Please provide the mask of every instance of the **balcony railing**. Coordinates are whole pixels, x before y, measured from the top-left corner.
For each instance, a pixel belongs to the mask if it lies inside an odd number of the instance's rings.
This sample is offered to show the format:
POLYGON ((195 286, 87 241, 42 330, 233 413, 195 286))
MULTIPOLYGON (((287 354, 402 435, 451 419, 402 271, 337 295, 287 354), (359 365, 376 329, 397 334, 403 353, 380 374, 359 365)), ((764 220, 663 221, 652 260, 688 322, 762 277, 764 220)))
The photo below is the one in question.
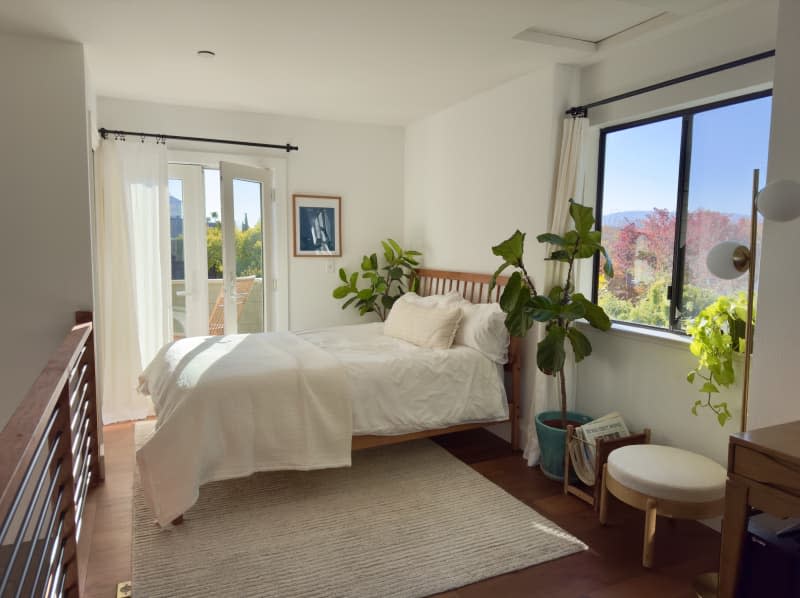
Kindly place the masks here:
POLYGON ((92 533, 82 525, 89 487, 105 478, 101 453, 102 431, 96 399, 93 330, 89 312, 78 312, 76 320, 81 323, 73 327, 0 433, 0 596, 69 596, 81 596, 81 583, 79 569, 84 570, 87 544, 85 540, 92 533))
MULTIPOLYGON (((238 332, 243 333, 264 331, 264 299, 263 278, 256 277, 253 286, 246 297, 239 313, 238 324, 238 332)), ((175 338, 181 338, 185 336, 186 309, 185 280, 172 280, 172 297, 173 331, 175 338)), ((210 321, 222 289, 223 279, 209 279, 207 283, 208 293, 208 312, 210 321)))

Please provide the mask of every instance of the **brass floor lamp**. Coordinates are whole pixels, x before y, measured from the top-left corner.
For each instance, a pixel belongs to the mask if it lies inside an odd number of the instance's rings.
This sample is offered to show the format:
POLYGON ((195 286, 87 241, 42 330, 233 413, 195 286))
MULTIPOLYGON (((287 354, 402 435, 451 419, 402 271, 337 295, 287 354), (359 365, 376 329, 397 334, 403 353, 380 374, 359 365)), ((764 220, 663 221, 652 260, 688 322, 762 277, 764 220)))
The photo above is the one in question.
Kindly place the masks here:
POLYGON ((750 367, 753 348, 753 316, 755 296, 755 273, 757 265, 757 230, 759 213, 768 221, 785 222, 796 219, 800 214, 800 183, 789 180, 779 180, 769 184, 759 192, 759 169, 754 169, 753 174, 751 213, 750 241, 749 248, 735 241, 725 241, 712 248, 707 257, 707 265, 710 272, 719 278, 733 279, 748 273, 747 307, 745 339, 745 358, 743 374, 742 407, 740 430, 746 431, 749 397, 750 367))
MULTIPOLYGON (((722 279, 734 279, 748 272, 747 305, 741 417, 740 430, 746 432, 749 400, 750 367, 753 348, 753 320, 755 281, 755 272, 757 265, 757 230, 759 213, 767 220, 779 222, 787 222, 800 217, 800 183, 785 179, 774 181, 759 192, 759 169, 753 171, 753 188, 751 213, 750 247, 746 247, 735 241, 725 241, 712 248, 707 257, 707 265, 710 272, 722 279)), ((694 588, 698 596, 702 598, 717 597, 718 573, 708 573, 695 578, 694 588)))

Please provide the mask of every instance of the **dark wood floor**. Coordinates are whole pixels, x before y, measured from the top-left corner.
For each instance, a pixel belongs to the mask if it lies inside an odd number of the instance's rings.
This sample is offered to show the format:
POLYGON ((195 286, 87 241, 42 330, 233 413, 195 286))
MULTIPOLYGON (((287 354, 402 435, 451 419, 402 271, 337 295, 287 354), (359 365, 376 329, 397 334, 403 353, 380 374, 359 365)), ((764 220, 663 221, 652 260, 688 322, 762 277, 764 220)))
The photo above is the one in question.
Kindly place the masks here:
MULTIPOLYGON (((538 469, 528 468, 520 456, 510 454, 509 445, 487 432, 478 430, 441 437, 438 442, 453 454, 514 496, 589 544, 587 551, 516 572, 496 577, 439 595, 439 598, 516 597, 617 598, 692 598, 691 581, 697 574, 716 569, 719 550, 719 534, 696 522, 658 520, 655 567, 649 571, 641 567, 643 514, 613 500, 610 511, 611 525, 601 528, 592 508, 573 497, 563 495, 560 485, 545 478, 538 469)), ((95 522, 86 575, 86 595, 90 598, 113 598, 116 582, 131 579, 131 526, 133 457, 133 424, 118 424, 105 428, 106 482, 92 492, 90 500, 95 522)))

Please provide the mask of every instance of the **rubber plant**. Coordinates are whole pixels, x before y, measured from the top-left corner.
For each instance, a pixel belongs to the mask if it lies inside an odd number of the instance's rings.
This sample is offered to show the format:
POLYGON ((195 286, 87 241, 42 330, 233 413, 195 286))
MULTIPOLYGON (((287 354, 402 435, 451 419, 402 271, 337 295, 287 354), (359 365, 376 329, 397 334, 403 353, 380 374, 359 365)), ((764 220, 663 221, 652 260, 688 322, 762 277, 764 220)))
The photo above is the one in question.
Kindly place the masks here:
POLYGON ((706 395, 705 400, 701 399, 696 400, 691 409, 693 415, 699 415, 699 409, 709 409, 714 413, 720 426, 724 426, 732 418, 727 401, 715 401, 714 396, 720 392, 720 387, 730 387, 735 381, 734 358, 737 353, 742 354, 746 349, 747 296, 741 292, 736 298, 722 296, 705 308, 687 324, 687 332, 692 338, 689 351, 698 359, 697 366, 687 374, 687 380, 691 385, 697 381, 702 384, 698 390, 706 395))
POLYGON ((351 295, 342 305, 342 309, 346 309, 352 305, 362 316, 373 311, 383 321, 396 300, 407 291, 415 291, 419 281, 414 275, 414 269, 419 265, 418 258, 422 253, 412 250, 405 250, 393 239, 382 240, 384 265, 380 266, 378 257, 376 253, 363 257, 360 267, 361 271, 360 276, 358 270, 348 274, 343 268, 339 268, 339 276, 343 284, 333 289, 333 298, 343 299, 351 295), (366 282, 367 286, 359 288, 359 282, 366 282))
POLYGON ((510 267, 515 268, 500 297, 500 306, 506 314, 505 324, 511 336, 524 337, 536 321, 545 324, 545 336, 537 345, 537 366, 542 372, 559 378, 560 392, 561 426, 566 430, 567 420, 567 400, 564 368, 567 340, 574 353, 575 361, 580 362, 592 353, 591 341, 573 325, 577 320, 584 319, 594 328, 604 331, 610 329, 611 321, 603 309, 574 289, 574 267, 576 260, 592 258, 601 253, 604 259, 603 270, 608 278, 613 277, 612 263, 601 243, 601 233, 593 229, 595 221, 592 209, 570 200, 569 214, 575 227, 562 236, 549 233, 537 235, 538 242, 550 244, 554 249, 546 259, 567 264, 567 270, 564 283, 540 292, 528 273, 523 260, 525 234, 518 230, 506 240, 492 248, 493 253, 504 260, 493 276, 490 288, 494 288, 498 276, 510 267))

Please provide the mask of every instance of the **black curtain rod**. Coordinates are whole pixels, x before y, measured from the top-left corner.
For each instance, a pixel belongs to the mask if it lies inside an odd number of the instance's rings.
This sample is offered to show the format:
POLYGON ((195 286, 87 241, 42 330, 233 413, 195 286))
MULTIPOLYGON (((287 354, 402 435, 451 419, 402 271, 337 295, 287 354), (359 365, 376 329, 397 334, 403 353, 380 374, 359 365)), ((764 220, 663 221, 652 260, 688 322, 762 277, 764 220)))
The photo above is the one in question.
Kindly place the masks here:
POLYGON ((278 149, 288 152, 300 150, 298 146, 291 145, 288 143, 283 145, 231 140, 221 139, 159 134, 118 130, 111 130, 104 128, 97 129, 104 140, 110 134, 123 138, 129 135, 135 137, 146 138, 144 137, 155 138, 161 141, 168 139, 199 142, 204 142, 265 148, 278 149))
POLYGON ((618 101, 657 90, 677 84, 706 76, 754 62, 769 58, 775 56, 775 50, 773 49, 702 70, 647 86, 638 89, 586 104, 586 105, 573 107, 567 110, 564 114, 576 117, 586 117, 588 109, 618 101))

